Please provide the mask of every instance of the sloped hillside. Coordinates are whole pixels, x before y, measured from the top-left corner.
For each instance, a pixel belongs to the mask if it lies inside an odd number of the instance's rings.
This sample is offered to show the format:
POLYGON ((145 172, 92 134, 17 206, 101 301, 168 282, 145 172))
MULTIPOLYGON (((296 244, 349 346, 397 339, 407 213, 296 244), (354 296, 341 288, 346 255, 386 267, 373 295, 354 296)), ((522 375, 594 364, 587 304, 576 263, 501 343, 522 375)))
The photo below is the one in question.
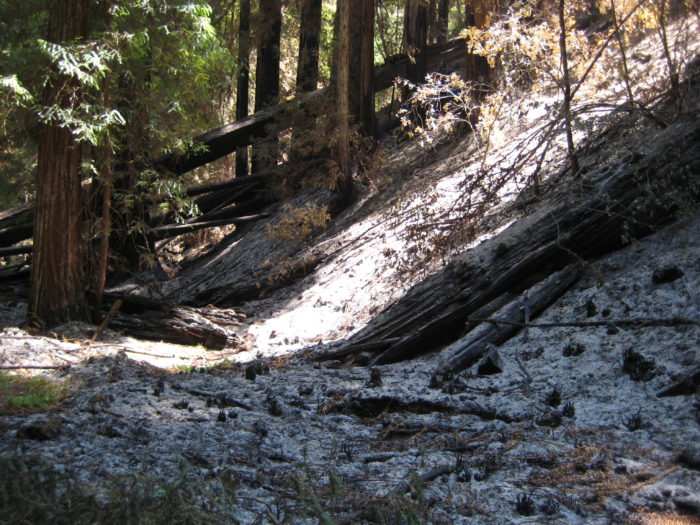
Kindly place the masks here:
MULTIPOLYGON (((680 111, 661 96, 649 107, 656 119, 621 103, 619 86, 611 86, 603 119, 598 112, 578 132, 582 172, 573 178, 566 168, 566 144, 553 137, 544 150, 527 148, 547 121, 547 100, 522 100, 492 125, 502 144, 486 151, 478 133, 434 138, 433 146, 423 148, 417 140, 387 142, 383 169, 367 182, 357 203, 334 220, 327 229, 298 242, 276 239, 267 231, 291 212, 275 204, 269 220, 228 238, 171 279, 127 282, 110 292, 152 304, 169 302, 189 307, 227 332, 227 346, 219 350, 140 341, 108 328, 100 341, 89 341, 95 327, 71 324, 49 338, 10 325, 23 314, 22 298, 2 301, 7 327, 1 331, 3 367, 39 371, 65 382, 72 392, 57 409, 32 414, 19 410, 0 416, 0 518, 15 522, 118 523, 134 516, 154 516, 169 523, 697 523, 700 518, 700 248, 697 180, 700 176, 700 122, 696 60, 686 63, 683 106, 680 111)), ((662 78, 663 61, 646 58, 653 41, 638 43, 635 75, 662 78)), ((330 202, 328 192, 322 190, 297 198, 296 207, 330 202)), ((697 37, 688 52, 698 54, 697 37)))

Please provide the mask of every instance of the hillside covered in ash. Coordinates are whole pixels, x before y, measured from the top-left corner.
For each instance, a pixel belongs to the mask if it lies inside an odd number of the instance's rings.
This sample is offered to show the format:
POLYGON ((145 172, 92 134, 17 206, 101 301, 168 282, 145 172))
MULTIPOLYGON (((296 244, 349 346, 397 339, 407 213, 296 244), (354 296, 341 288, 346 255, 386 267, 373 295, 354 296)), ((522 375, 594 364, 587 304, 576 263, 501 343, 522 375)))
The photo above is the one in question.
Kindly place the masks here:
POLYGON ((623 80, 612 73, 580 82, 574 136, 579 170, 573 170, 564 127, 558 115, 558 88, 485 103, 482 118, 496 107, 487 128, 445 121, 383 138, 381 165, 367 177, 355 179, 356 201, 330 218, 317 220, 337 197, 326 187, 307 189, 285 202, 270 203, 252 223, 225 230, 195 251, 167 238, 156 246, 164 272, 145 272, 106 289, 105 298, 117 307, 101 326, 71 321, 46 334, 26 327, 27 285, 21 281, 2 284, 0 299, 0 520, 15 523, 432 523, 692 524, 700 522, 700 112, 698 101, 698 20, 688 17, 672 28, 687 35, 678 96, 664 85, 666 64, 656 36, 638 40, 628 51, 639 104, 631 104, 623 80), (9 372, 31 380, 12 381, 9 372))

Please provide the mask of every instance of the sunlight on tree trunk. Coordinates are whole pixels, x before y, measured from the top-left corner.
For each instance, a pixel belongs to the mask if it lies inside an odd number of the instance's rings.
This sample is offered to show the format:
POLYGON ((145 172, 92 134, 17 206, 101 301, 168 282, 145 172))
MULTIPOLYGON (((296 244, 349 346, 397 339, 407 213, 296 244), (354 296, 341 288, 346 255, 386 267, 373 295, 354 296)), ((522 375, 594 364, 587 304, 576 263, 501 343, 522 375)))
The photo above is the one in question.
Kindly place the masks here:
POLYGON ((338 137, 336 147, 336 160, 339 172, 336 184, 341 206, 345 207, 351 202, 353 193, 352 176, 352 170, 350 158, 349 93, 349 62, 350 2, 355 0, 338 0, 338 24, 336 62, 336 78, 338 137))

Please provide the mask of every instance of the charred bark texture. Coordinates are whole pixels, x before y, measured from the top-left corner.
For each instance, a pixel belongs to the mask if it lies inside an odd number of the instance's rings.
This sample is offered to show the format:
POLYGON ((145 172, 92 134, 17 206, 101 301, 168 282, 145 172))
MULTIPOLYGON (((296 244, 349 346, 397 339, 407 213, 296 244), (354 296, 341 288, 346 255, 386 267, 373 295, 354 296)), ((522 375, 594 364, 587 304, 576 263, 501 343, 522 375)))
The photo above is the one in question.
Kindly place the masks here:
MULTIPOLYGON (((508 293, 517 294, 571 263, 597 257, 624 246, 626 236, 640 237, 648 234, 672 220, 676 211, 672 203, 655 201, 644 181, 662 178, 667 186, 683 185, 693 192, 682 174, 697 174, 700 170, 700 121, 689 119, 666 130, 655 140, 646 155, 630 155, 613 164, 590 173, 582 183, 578 194, 564 193, 551 202, 551 211, 527 227, 516 223, 500 236, 488 241, 497 247, 501 238, 517 239, 516 243, 494 251, 493 260, 472 265, 457 260, 441 273, 416 287, 338 350, 338 354, 351 355, 350 349, 355 347, 360 351, 367 351, 367 343, 375 343, 383 352, 373 359, 370 364, 393 362, 435 350, 465 335, 469 319, 493 301, 508 293), (391 344, 386 347, 378 343, 391 340, 391 344)), ((696 192, 689 196, 697 202, 700 198, 696 192)))
POLYGON ((354 0, 348 3, 349 18, 348 39, 349 66, 348 83, 348 108, 350 116, 359 126, 361 135, 375 137, 374 93, 374 0, 354 0))
MULTIPOLYGON (((250 0, 241 0, 240 7, 239 30, 238 69, 236 92, 236 119, 239 121, 248 116, 250 69, 250 15, 251 11, 250 0)), ((240 177, 248 175, 248 149, 246 144, 236 151, 236 175, 240 177)))
MULTIPOLYGON (((257 19, 258 37, 255 96, 255 109, 256 113, 264 109, 278 104, 280 91, 279 85, 280 65, 281 17, 281 0, 261 0, 257 19)), ((278 148, 278 140, 275 132, 268 130, 267 139, 264 143, 255 144, 253 148, 253 172, 272 167, 277 164, 278 148)))
POLYGON ((110 327, 137 338, 187 345, 202 345, 211 350, 218 350, 224 348, 229 340, 228 332, 202 315, 192 308, 181 306, 162 306, 154 303, 148 304, 140 303, 131 298, 123 298, 123 303, 119 312, 110 323, 110 327))
POLYGON ((321 26, 322 0, 304 0, 302 10, 298 64, 296 83, 296 87, 297 93, 304 93, 316 90, 318 81, 319 73, 318 69, 321 26))

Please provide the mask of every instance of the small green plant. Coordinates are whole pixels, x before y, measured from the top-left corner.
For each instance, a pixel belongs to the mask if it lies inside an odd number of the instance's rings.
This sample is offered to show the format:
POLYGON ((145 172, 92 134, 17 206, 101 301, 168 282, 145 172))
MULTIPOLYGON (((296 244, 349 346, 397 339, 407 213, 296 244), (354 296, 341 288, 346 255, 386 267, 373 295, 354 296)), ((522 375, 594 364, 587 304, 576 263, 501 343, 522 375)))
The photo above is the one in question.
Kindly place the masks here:
POLYGON ((0 373, 0 414, 17 414, 47 410, 56 406, 64 399, 68 392, 66 385, 41 377, 26 377, 0 373))

